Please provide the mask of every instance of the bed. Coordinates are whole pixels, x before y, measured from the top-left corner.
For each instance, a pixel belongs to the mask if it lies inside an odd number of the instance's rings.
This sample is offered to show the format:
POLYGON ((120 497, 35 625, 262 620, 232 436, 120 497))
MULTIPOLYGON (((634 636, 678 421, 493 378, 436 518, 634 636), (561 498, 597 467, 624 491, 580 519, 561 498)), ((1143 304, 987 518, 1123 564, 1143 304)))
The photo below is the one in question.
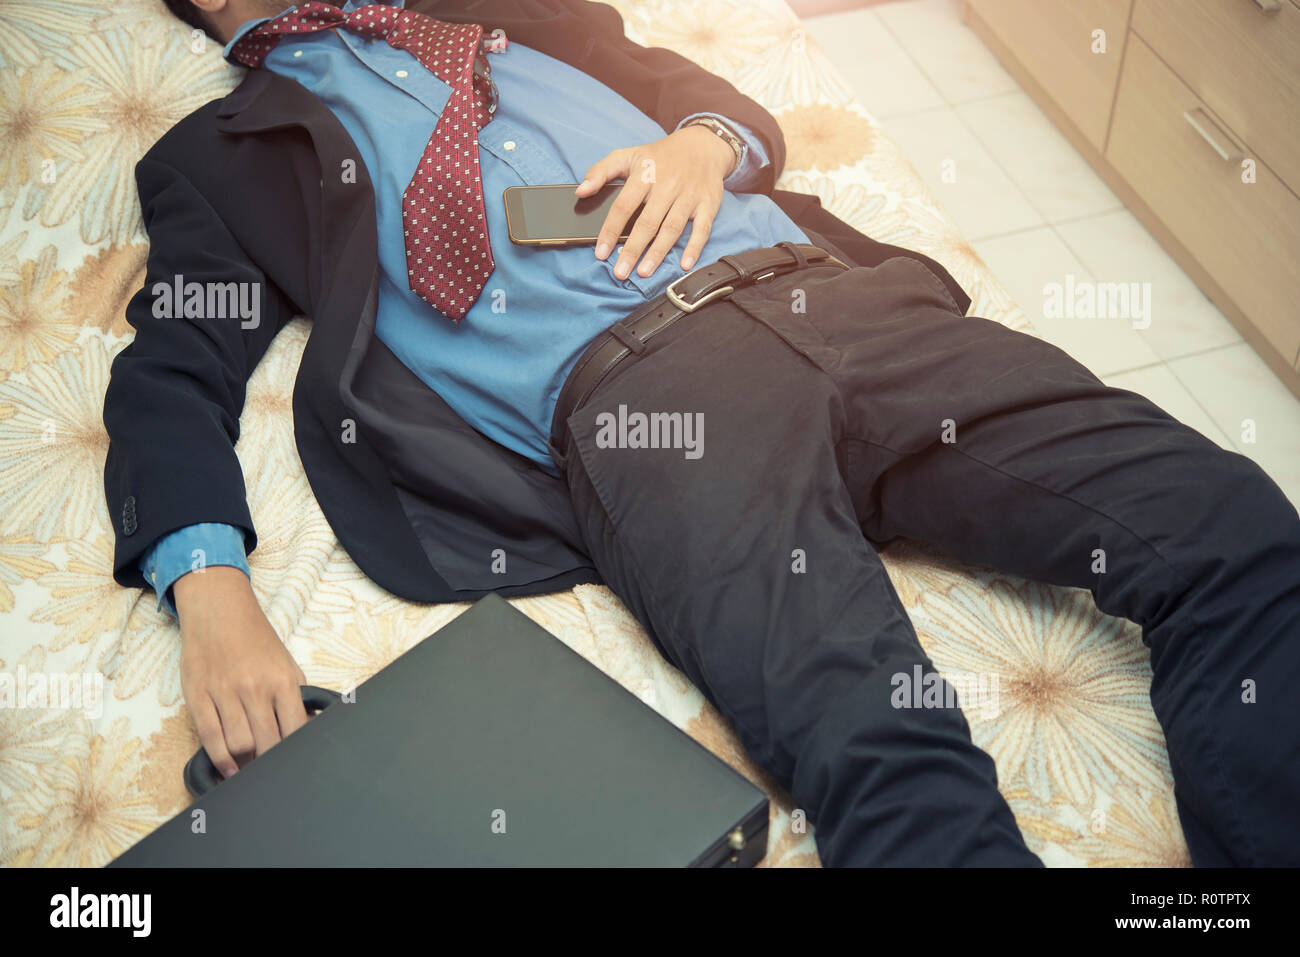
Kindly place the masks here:
MULTIPOLYGON (((10 866, 102 866, 188 804, 180 769, 198 744, 180 694, 178 628, 147 591, 122 589, 111 578, 112 530, 101 486, 107 439, 100 416, 112 358, 132 337, 123 308, 143 279, 147 245, 134 192, 133 165, 158 136, 184 114, 232 89, 239 75, 152 0, 8 0, 0 9, 0 670, 13 688, 37 675, 102 675, 102 703, 80 708, 0 707, 0 863, 10 866)), ((975 741, 994 756, 1002 789, 1032 850, 1050 866, 1184 866, 1190 863, 1176 813, 1164 740, 1147 698, 1151 672, 1137 626, 1098 613, 1088 593, 1042 585, 951 562, 905 542, 882 555, 927 652, 945 675, 997 675, 997 695, 962 695, 975 741)), ((972 296, 971 312, 1026 331, 1026 320, 877 122, 859 104, 783 0, 613 0, 637 42, 674 49, 727 78, 779 117, 790 152, 780 187, 817 194, 826 208, 878 240, 917 249, 941 261, 972 296)), ((250 557, 253 587, 272 624, 314 685, 349 688, 469 607, 405 603, 370 582, 342 550, 314 501, 293 444, 290 392, 310 324, 298 317, 279 336, 251 379, 238 450, 261 543, 250 557)), ((684 677, 660 658, 643 631, 608 588, 589 586, 511 602, 768 793, 772 799, 767 867, 819 866, 815 842, 790 799, 750 762, 722 719, 684 677)))

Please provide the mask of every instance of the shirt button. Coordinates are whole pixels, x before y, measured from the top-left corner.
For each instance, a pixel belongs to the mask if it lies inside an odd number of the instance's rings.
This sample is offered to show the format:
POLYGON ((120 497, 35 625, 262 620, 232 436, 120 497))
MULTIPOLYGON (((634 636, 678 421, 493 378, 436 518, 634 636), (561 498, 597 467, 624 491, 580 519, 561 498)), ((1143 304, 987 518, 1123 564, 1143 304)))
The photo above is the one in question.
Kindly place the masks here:
POLYGON ((516 147, 516 141, 508 140, 503 143, 503 148, 508 151, 513 151, 516 147))
POLYGON ((398 78, 405 78, 409 75, 407 70, 399 70, 394 74, 398 78))
POLYGON ((299 50, 295 51, 293 55, 295 58, 303 56, 303 51, 299 50))

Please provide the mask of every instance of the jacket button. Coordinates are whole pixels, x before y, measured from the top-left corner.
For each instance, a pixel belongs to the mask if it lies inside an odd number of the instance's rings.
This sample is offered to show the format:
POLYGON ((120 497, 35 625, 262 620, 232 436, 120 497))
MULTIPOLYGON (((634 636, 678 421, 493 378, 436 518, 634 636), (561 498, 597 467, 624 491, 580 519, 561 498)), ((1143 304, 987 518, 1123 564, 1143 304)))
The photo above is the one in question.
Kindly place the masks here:
POLYGON ((124 535, 129 536, 134 534, 138 527, 136 511, 136 501, 134 496, 128 496, 124 502, 122 517, 122 530, 124 535))

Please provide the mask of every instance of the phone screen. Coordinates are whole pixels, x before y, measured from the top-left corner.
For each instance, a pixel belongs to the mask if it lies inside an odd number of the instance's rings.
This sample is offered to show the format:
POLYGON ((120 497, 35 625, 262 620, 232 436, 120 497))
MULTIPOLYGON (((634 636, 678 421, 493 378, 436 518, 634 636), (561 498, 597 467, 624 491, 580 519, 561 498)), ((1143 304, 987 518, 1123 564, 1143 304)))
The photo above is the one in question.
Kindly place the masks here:
MULTIPOLYGON (((623 183, 609 183, 591 197, 579 198, 573 194, 578 184, 546 186, 510 187, 504 193, 510 237, 515 243, 593 244, 623 183)), ((625 241, 641 210, 639 206, 626 223, 620 241, 625 241)))

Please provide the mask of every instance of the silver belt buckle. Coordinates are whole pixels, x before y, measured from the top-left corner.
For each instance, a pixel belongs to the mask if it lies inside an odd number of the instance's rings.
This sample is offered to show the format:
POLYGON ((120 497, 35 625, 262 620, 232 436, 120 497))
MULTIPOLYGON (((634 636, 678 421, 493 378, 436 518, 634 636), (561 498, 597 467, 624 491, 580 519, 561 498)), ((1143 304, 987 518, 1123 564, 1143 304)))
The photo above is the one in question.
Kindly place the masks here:
POLYGON ((694 273, 685 274, 674 281, 665 289, 665 294, 669 301, 678 309, 689 314, 711 301, 719 297, 734 292, 734 287, 730 285, 720 287, 708 293, 693 303, 689 303, 678 295, 674 288, 676 284, 684 280, 694 273))

